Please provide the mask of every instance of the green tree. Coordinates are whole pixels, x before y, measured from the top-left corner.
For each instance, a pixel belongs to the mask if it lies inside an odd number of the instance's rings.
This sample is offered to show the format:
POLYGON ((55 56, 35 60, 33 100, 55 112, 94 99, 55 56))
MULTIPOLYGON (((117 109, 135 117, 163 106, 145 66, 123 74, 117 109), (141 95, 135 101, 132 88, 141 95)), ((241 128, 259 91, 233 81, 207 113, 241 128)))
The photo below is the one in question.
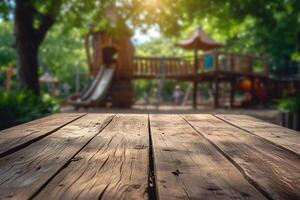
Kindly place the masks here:
POLYGON ((156 57, 167 56, 172 57, 188 55, 189 51, 185 51, 181 49, 174 46, 176 41, 166 37, 161 36, 163 37, 155 38, 147 42, 142 43, 135 46, 136 50, 136 55, 141 56, 158 56, 156 57))
POLYGON ((1 13, 0 17, 8 19, 13 15, 14 23, 14 36, 19 82, 22 87, 32 90, 35 94, 39 94, 38 69, 38 55, 39 49, 44 40, 48 31, 55 22, 66 20, 70 25, 65 27, 79 26, 83 23, 85 19, 97 19, 102 16, 101 8, 106 5, 104 0, 94 1, 78 1, 56 0, 43 1, 33 0, 5 0, 0 2, 1 13))
POLYGON ((43 43, 40 48, 39 58, 41 62, 42 67, 41 71, 44 72, 48 70, 49 71, 54 74, 57 79, 60 83, 69 83, 70 85, 74 84, 75 80, 75 72, 79 69, 81 73, 87 77, 87 70, 86 57, 84 48, 83 39, 78 29, 73 29, 66 32, 62 25, 58 23, 54 25, 48 33, 43 43))
POLYGON ((38 54, 39 48, 45 37, 47 32, 54 22, 58 13, 61 2, 58 0, 49 1, 49 4, 46 3, 44 9, 38 10, 37 5, 36 7, 37 2, 29 0, 15 0, 14 13, 14 24, 15 46, 17 54, 17 58, 18 76, 21 86, 28 89, 32 90, 35 94, 39 94, 38 69, 38 54), (45 10, 44 12, 40 10, 45 10))
MULTIPOLYGON (((78 67, 83 77, 80 79, 84 81, 87 76, 86 60, 82 36, 77 28, 75 29, 67 31, 63 28, 63 25, 58 23, 51 28, 48 33, 43 43, 40 48, 38 56, 39 64, 42 66, 39 70, 39 75, 40 75, 47 71, 50 71, 60 83, 68 83, 73 86, 74 80, 75 73, 78 67)), ((2 21, 0 24, 0 68, 3 67, 11 66, 15 67, 16 63, 16 53, 13 47, 13 39, 12 30, 13 24, 9 21, 2 21)))
POLYGON ((12 34, 12 24, 6 21, 0 21, 0 39, 1 37, 0 44, 0 68, 3 67, 5 67, 9 65, 14 65, 15 63, 15 52, 13 48, 13 38, 11 32, 12 34))
MULTIPOLYGON (((291 57, 296 50, 300 48, 300 1, 296 0, 288 0, 284 1, 280 0, 226 0, 222 1, 214 0, 188 1, 180 0, 172 3, 170 0, 161 0, 161 6, 157 8, 158 12, 164 12, 165 17, 156 19, 164 33, 173 35, 181 29, 186 29, 195 24, 200 23, 205 25, 206 30, 224 39, 227 43, 227 48, 241 52, 250 52, 256 54, 264 54, 268 56, 273 66, 275 74, 283 75, 281 74, 289 75, 295 72, 296 64, 292 62, 291 57), (163 11, 165 7, 168 7, 167 11, 163 11), (175 22, 171 18, 176 18, 175 22)), ((149 17, 153 17, 151 14, 149 17)))
POLYGON ((298 0, 236 0, 189 0, 191 1, 181 0, 174 1, 172 0, 150 0, 148 1, 138 1, 137 11, 138 15, 143 16, 137 18, 136 23, 158 24, 161 30, 165 35, 178 38, 183 36, 179 33, 187 33, 182 30, 190 30, 198 24, 202 24, 206 30, 218 39, 226 41, 226 49, 235 51, 262 55, 266 55, 270 60, 272 64, 274 73, 278 75, 290 75, 295 72, 296 64, 292 61, 291 57, 297 57, 295 51, 300 51, 300 1, 298 0))

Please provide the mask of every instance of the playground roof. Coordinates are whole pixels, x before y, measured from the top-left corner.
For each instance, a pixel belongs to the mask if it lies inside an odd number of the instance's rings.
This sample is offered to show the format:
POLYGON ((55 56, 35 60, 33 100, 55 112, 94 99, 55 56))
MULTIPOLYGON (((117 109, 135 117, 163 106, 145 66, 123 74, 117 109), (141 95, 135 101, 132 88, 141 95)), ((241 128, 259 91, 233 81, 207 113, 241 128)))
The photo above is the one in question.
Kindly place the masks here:
POLYGON ((49 72, 45 72, 39 79, 40 82, 49 83, 54 83, 58 82, 49 72))
POLYGON ((197 27, 191 35, 184 39, 180 41, 176 44, 176 46, 187 49, 201 49, 205 51, 211 50, 216 48, 220 48, 224 46, 223 44, 217 42, 213 39, 206 33, 203 31, 201 26, 197 26, 197 27))

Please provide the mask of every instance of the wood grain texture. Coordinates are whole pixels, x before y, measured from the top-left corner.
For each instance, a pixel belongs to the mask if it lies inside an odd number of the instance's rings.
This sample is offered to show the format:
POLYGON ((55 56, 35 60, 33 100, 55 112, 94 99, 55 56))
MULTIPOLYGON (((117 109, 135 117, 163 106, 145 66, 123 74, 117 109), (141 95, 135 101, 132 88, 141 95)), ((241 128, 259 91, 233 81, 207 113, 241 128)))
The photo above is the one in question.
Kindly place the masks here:
POLYGON ((283 149, 259 137, 232 126, 225 122, 211 115, 183 115, 184 118, 201 134, 213 144, 241 171, 247 179, 269 198, 274 199, 300 199, 300 157, 289 151, 283 149))
POLYGON ((296 131, 273 124, 257 119, 256 118, 244 115, 234 115, 228 114, 230 115, 215 115, 218 117, 227 122, 244 130, 248 131, 253 134, 255 134, 280 146, 287 149, 300 155, 300 133, 296 131))
POLYGON ((150 115, 150 124, 154 157, 155 170, 157 191, 159 199, 163 200, 176 199, 265 199, 265 197, 250 184, 246 181, 240 172, 212 145, 202 136, 195 131, 184 119, 177 115, 150 115))
POLYGON ((22 199, 22 200, 31 198, 38 190, 67 164, 73 156, 77 153, 95 136, 101 131, 106 124, 110 122, 112 115, 103 115, 89 114, 67 125, 48 136, 14 153, 0 159, 0 199, 22 199))
POLYGON ((37 195, 35 199, 126 199, 148 199, 147 193, 148 175, 148 148, 149 144, 148 123, 148 119, 147 115, 134 115, 129 114, 116 116, 108 126, 98 135, 75 157, 76 161, 72 162, 65 168, 37 195))
POLYGON ((84 113, 76 113, 70 114, 65 113, 63 114, 56 114, 36 120, 7 129, 0 131, 0 158, 19 149, 28 145, 34 141, 38 140, 57 130, 67 124, 75 120, 84 115, 84 113))

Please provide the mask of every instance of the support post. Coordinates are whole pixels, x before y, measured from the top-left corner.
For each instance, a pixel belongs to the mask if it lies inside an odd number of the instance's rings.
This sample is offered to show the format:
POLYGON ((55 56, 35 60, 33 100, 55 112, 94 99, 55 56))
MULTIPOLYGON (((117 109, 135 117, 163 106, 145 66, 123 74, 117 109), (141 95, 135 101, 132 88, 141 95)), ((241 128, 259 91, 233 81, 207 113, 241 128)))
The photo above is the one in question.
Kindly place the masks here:
POLYGON ((193 86, 193 108, 196 109, 197 107, 197 93, 198 87, 197 89, 198 84, 197 86, 197 81, 194 81, 193 86))
POLYGON ((74 64, 76 65, 76 69, 75 74, 76 72, 75 79, 75 87, 76 93, 79 93, 80 91, 80 70, 78 64, 79 63, 74 64))
POLYGON ((251 77, 251 91, 250 89, 251 93, 251 102, 250 102, 252 106, 255 102, 255 96, 254 98, 255 94, 254 96, 255 90, 255 86, 254 88, 255 81, 254 77, 251 77))
POLYGON ((219 100, 218 102, 219 98, 219 83, 218 76, 216 73, 216 76, 214 80, 215 85, 215 89, 214 102, 214 108, 218 108, 219 106, 219 100))
POLYGON ((195 48, 195 52, 194 65, 195 67, 194 72, 195 76, 193 77, 195 77, 193 85, 194 85, 193 88, 193 108, 196 109, 197 107, 197 93, 198 87, 196 86, 198 86, 196 78, 197 78, 198 70, 198 50, 199 49, 195 48))
POLYGON ((230 93, 230 108, 233 108, 234 104, 234 100, 235 88, 235 81, 231 81, 230 83, 231 87, 230 90, 231 88, 230 93))
POLYGON ((163 90, 165 78, 165 72, 164 59, 165 61, 164 57, 161 57, 160 62, 160 71, 157 78, 158 78, 158 91, 157 96, 156 109, 158 110, 160 103, 162 99, 163 94, 163 90))

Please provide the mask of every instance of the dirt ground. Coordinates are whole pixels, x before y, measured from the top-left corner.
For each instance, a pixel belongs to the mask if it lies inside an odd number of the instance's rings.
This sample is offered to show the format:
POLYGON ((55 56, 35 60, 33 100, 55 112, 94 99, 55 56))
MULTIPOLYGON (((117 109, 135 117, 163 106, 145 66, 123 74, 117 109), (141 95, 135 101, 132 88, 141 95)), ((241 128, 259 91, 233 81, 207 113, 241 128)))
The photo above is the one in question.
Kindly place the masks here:
POLYGON ((159 107, 152 105, 144 106, 146 105, 135 105, 129 109, 107 108, 98 108, 80 109, 76 111, 72 106, 67 106, 62 108, 62 112, 78 112, 101 113, 127 113, 150 114, 198 114, 204 113, 213 114, 243 114, 252 116, 272 123, 279 124, 279 115, 278 111, 274 109, 259 108, 239 109, 241 108, 229 109, 224 108, 216 109, 204 107, 199 106, 196 110, 189 106, 182 106, 160 105, 159 107))

